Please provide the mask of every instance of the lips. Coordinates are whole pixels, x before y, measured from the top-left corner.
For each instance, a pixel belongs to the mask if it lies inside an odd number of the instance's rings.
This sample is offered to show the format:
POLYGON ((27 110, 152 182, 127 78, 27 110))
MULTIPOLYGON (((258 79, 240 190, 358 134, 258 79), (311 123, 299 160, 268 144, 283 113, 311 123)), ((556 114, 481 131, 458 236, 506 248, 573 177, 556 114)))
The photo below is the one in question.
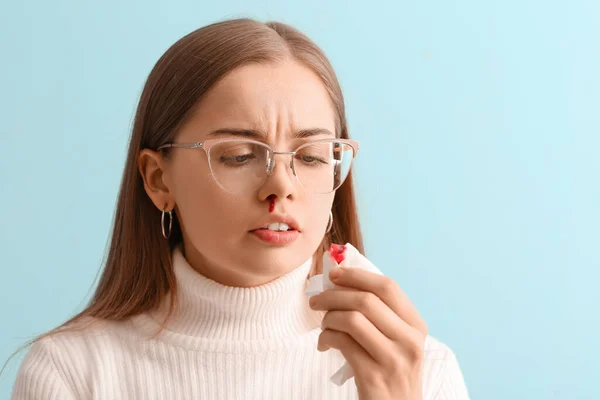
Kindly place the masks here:
POLYGON ((299 226, 296 220, 292 217, 288 215, 271 215, 266 219, 253 229, 249 230, 252 232, 259 230, 286 231, 300 231, 299 226), (284 230, 281 228, 287 228, 284 230))
POLYGON ((267 229, 257 229, 250 232, 253 236, 270 245, 284 245, 289 244, 296 240, 299 235, 299 231, 295 230, 279 231, 275 231, 267 229))
POLYGON ((270 245, 285 245, 294 242, 298 237, 300 233, 299 225, 295 219, 288 215, 278 214, 274 215, 272 214, 253 229, 249 231, 253 236, 270 245))
POLYGON ((288 225, 288 224, 281 222, 275 222, 270 224, 266 226, 259 229, 267 229, 273 231, 282 231, 295 230, 288 225))

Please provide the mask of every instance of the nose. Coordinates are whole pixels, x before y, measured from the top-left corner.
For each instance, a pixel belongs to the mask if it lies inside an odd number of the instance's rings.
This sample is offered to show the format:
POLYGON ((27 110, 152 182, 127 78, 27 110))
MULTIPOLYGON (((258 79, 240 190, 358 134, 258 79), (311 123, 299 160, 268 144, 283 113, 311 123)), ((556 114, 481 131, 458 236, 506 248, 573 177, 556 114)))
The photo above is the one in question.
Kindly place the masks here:
POLYGON ((265 199, 271 195, 276 195, 279 199, 288 198, 295 195, 297 190, 297 181, 294 175, 292 158, 294 153, 288 152, 277 152, 273 154, 273 158, 267 167, 267 178, 259 192, 260 199, 265 199))
POLYGON ((282 156, 290 155, 290 168, 294 174, 295 176, 295 173, 293 161, 293 156, 296 154, 293 152, 273 152, 273 156, 268 165, 267 166, 267 175, 270 175, 272 172, 276 163, 276 159, 275 156, 278 155, 284 155, 282 156))

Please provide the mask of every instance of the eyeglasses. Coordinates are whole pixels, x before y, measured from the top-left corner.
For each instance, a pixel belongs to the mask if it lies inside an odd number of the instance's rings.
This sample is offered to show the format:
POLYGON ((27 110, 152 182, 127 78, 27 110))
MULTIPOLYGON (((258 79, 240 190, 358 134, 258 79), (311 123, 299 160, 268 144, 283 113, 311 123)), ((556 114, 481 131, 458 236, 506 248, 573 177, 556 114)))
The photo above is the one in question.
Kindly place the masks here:
POLYGON ((245 193, 259 189, 271 174, 275 166, 275 155, 291 155, 289 167, 300 184, 308 191, 319 194, 331 193, 341 186, 349 174, 352 162, 358 151, 359 142, 347 139, 324 139, 312 141, 301 145, 295 151, 287 152, 278 152, 266 143, 247 139, 226 138, 222 139, 210 139, 202 142, 188 143, 173 143, 160 146, 158 150, 170 148, 202 149, 206 152, 210 171, 217 184, 225 191, 234 194, 245 193))

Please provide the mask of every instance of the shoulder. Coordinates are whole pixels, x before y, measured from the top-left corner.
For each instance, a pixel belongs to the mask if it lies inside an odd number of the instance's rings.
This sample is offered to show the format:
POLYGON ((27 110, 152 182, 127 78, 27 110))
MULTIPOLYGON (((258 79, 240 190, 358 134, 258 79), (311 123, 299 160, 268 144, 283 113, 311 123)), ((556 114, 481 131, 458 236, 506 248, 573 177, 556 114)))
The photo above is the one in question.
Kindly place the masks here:
POLYGON ((119 322, 113 322, 90 318, 86 318, 49 334, 38 339, 32 344, 20 365, 14 385, 12 399, 24 400, 28 399, 49 398, 74 399, 89 396, 89 388, 87 383, 97 354, 110 352, 111 345, 132 336, 129 321, 119 322))
POLYGON ((431 335, 427 335, 424 351, 423 377, 424 399, 428 399, 443 400, 447 399, 468 400, 469 398, 464 378, 455 353, 449 346, 431 335))
POLYGON ((55 332, 51 337, 56 346, 63 350, 68 350, 68 346, 77 346, 79 350, 83 350, 82 347, 88 347, 100 342, 104 342, 116 340, 126 340, 135 336, 136 332, 132 323, 132 317, 121 321, 115 321, 107 320, 91 317, 85 317, 80 320, 69 325, 55 332))
POLYGON ((31 346, 21 364, 14 384, 12 396, 12 400, 25 400, 41 398, 55 398, 74 399, 80 396, 80 389, 78 382, 82 382, 80 374, 82 370, 80 363, 66 352, 58 347, 50 335, 36 340, 31 346))

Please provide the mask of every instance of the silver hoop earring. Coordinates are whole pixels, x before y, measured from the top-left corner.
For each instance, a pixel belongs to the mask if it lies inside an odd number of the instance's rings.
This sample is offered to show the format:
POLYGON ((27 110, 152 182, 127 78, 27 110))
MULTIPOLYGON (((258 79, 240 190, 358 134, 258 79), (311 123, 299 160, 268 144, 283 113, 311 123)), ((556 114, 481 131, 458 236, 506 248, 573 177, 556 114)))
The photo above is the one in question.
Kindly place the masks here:
POLYGON ((326 231, 326 233, 329 233, 332 228, 333 224, 333 215, 331 210, 330 213, 329 222, 326 231))
POLYGON ((165 210, 162 210, 161 221, 161 226, 162 234, 165 239, 169 239, 170 235, 171 235, 172 225, 173 221, 172 210, 167 212, 169 216, 169 223, 168 232, 165 232, 165 210))

